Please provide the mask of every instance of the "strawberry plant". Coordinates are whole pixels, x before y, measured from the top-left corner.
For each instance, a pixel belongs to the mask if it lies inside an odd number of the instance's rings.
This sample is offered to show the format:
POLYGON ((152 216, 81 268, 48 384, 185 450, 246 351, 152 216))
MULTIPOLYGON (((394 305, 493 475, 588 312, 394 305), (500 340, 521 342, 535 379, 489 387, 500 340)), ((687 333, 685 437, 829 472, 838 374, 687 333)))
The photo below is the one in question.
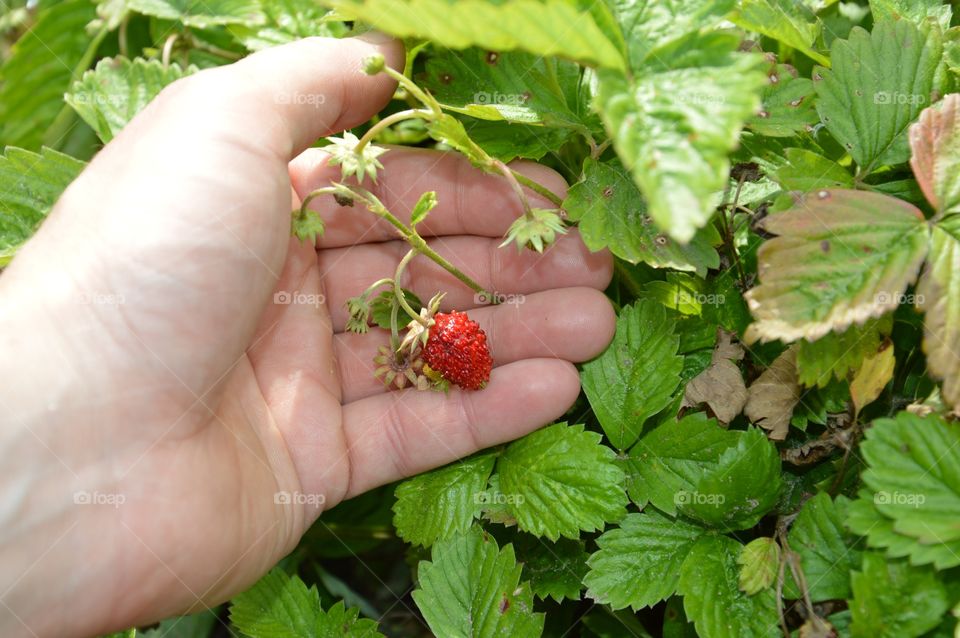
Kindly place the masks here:
POLYGON ((400 285, 413 260, 431 260, 477 296, 476 306, 512 299, 513 291, 486 291, 419 234, 438 198, 426 191, 411 211, 392 211, 375 193, 384 158, 402 145, 445 149, 509 185, 521 208, 498 250, 549 252, 562 234, 578 234, 591 251, 610 251, 617 266, 607 294, 617 311, 616 335, 604 353, 579 367, 583 394, 563 419, 516 440, 345 502, 325 513, 282 564, 222 607, 118 636, 471 636, 911 637, 960 635, 960 149, 960 28, 953 4, 936 0, 607 0, 221 0, 193 3, 164 0, 42 0, 3 8, 0 79, 0 265, 11 261, 85 164, 168 84, 268 47, 308 36, 341 37, 374 28, 405 41, 405 68, 395 70, 374 55, 363 70, 398 82, 394 99, 376 118, 338 137, 319 140, 339 174, 292 210, 291 233, 310 243, 326 231, 317 203, 333 201, 351 215, 377 215, 409 246, 391 277, 365 283, 347 303, 348 331, 391 335, 374 359, 378 378, 396 390, 483 392, 493 366, 486 336, 465 308, 439 310, 446 289, 423 301, 400 285), (563 175, 571 187, 559 193, 514 169, 517 159, 541 161, 563 175))

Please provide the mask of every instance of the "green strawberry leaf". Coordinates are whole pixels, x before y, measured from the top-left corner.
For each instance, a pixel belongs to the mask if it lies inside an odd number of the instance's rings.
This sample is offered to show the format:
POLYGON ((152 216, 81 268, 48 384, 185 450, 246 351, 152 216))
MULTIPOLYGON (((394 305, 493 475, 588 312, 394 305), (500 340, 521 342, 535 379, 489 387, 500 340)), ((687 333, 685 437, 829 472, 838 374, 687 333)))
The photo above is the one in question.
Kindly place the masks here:
POLYGON ((744 432, 737 432, 737 443, 724 451, 717 460, 716 465, 707 470, 694 485, 693 491, 677 493, 676 499, 680 512, 707 525, 724 531, 746 529, 755 526, 760 518, 776 505, 782 486, 780 455, 776 448, 759 429, 752 428, 744 432))
POLYGON ((426 191, 420 197, 411 212, 410 221, 410 226, 415 226, 423 221, 434 207, 435 208, 438 202, 436 192, 434 191, 426 191))
POLYGON ((460 116, 466 132, 478 146, 491 156, 505 162, 520 158, 539 160, 549 153, 558 151, 571 137, 571 129, 511 123, 506 121, 496 121, 476 119, 465 116, 460 116))
POLYGON ((708 222, 716 205, 716 194, 725 188, 729 170, 728 153, 735 147, 744 122, 760 108, 759 92, 766 82, 759 56, 737 52, 739 37, 726 33, 693 34, 656 51, 642 71, 629 78, 618 72, 600 70, 596 104, 618 155, 646 198, 652 219, 675 240, 686 243, 708 222))
MULTIPOLYGON (((370 316, 375 325, 387 330, 391 329, 391 317, 394 294, 393 289, 386 289, 377 295, 370 303, 370 316)), ((422 307, 422 302, 414 293, 406 289, 402 289, 405 299, 414 311, 418 312, 422 307)), ((402 324, 405 313, 400 309, 398 316, 402 324)))
POLYGON ((797 71, 789 65, 775 64, 768 72, 768 84, 761 92, 762 105, 760 111, 747 123, 750 129, 762 135, 776 137, 790 137, 802 132, 809 131, 820 120, 815 108, 815 90, 811 80, 798 77, 797 71))
POLYGON ((653 605, 675 593, 680 575, 680 567, 693 546, 706 532, 702 526, 680 519, 673 519, 653 510, 640 513, 630 513, 620 523, 620 527, 606 532, 596 540, 599 550, 591 556, 588 562, 590 570, 583 580, 588 589, 587 595, 598 603, 608 605, 614 609, 621 609, 629 606, 635 610, 653 605))
POLYGON ((503 120, 515 123, 568 128, 587 132, 586 120, 591 116, 580 93, 580 71, 578 66, 570 62, 518 52, 500 53, 474 48, 461 51, 442 50, 428 56, 425 68, 425 76, 420 84, 449 110, 483 120, 503 120))
POLYGON ((739 587, 741 591, 752 596, 765 589, 769 588, 776 580, 779 568, 781 554, 780 547, 774 539, 769 537, 758 537, 745 546, 736 561, 740 567, 739 578, 739 587))
POLYGON ((707 269, 720 267, 720 258, 713 246, 721 239, 712 227, 707 227, 696 234, 689 244, 681 244, 664 235, 646 213, 642 195, 630 176, 618 161, 598 162, 588 158, 584 163, 582 180, 570 188, 563 206, 571 221, 576 221, 585 244, 594 252, 608 247, 614 255, 632 263, 644 262, 656 268, 671 268, 682 271, 695 271, 702 277, 706 276, 707 269))
POLYGON ((476 165, 484 163, 487 159, 485 152, 469 135, 463 123, 451 114, 445 113, 431 121, 427 126, 427 131, 430 136, 437 141, 447 145, 460 152, 476 165))
POLYGON ((680 382, 680 373, 683 367, 683 358, 677 355, 679 341, 667 316, 667 310, 654 300, 642 300, 632 306, 625 307, 618 318, 616 334, 613 341, 601 355, 583 366, 581 376, 584 391, 607 437, 617 449, 624 450, 634 443, 640 435, 646 420, 669 404, 680 382))
POLYGON ((499 459, 497 466, 500 491, 506 496, 507 510, 512 514, 521 530, 554 540, 562 536, 576 540, 581 532, 602 529, 605 523, 618 520, 624 516, 627 499, 622 486, 624 474, 615 462, 615 452, 600 443, 600 435, 584 430, 584 426, 559 423, 532 433, 510 444, 499 459))
POLYGON ((514 544, 517 560, 523 564, 523 576, 529 579, 532 591, 540 599, 552 598, 559 603, 566 599, 579 601, 582 587, 581 583, 586 572, 588 555, 583 541, 564 539, 552 542, 523 533, 514 544))
POLYGON ((823 189, 840 188, 854 188, 853 176, 844 168, 835 162, 807 149, 797 148, 786 148, 785 153, 786 162, 777 169, 773 177, 785 190, 805 193, 823 189))
POLYGON ((789 211, 768 217, 764 221, 765 229, 779 236, 762 244, 758 254, 761 285, 745 293, 755 321, 747 330, 745 341, 814 339, 881 315, 898 306, 908 285, 913 282, 927 252, 928 228, 921 212, 908 203, 880 194, 847 190, 821 190, 804 197, 789 211))
POLYGON ((834 379, 846 380, 850 373, 858 369, 866 357, 877 353, 885 335, 889 334, 893 325, 893 315, 889 313, 879 318, 867 320, 863 325, 853 325, 841 332, 832 332, 814 341, 800 340, 797 352, 797 365, 799 381, 806 387, 824 387, 834 379))
POLYGON ((262 3, 262 9, 265 16, 265 22, 257 25, 243 24, 228 24, 227 29, 248 51, 256 51, 291 42, 303 38, 316 36, 327 37, 340 37, 346 34, 349 29, 341 22, 325 19, 328 11, 312 0, 272 0, 262 3))
POLYGON ((592 3, 581 0, 515 0, 493 3, 477 0, 323 0, 321 4, 334 8, 343 19, 362 21, 384 32, 400 37, 428 39, 450 49, 462 49, 474 46, 497 52, 521 50, 540 56, 561 56, 584 63, 616 69, 625 68, 623 47, 613 17, 603 3, 592 3))
POLYGON ((50 139, 46 132, 64 108, 63 95, 76 75, 89 65, 102 36, 92 41, 85 31, 85 26, 96 17, 95 5, 87 0, 66 0, 40 9, 33 21, 30 30, 16 41, 0 71, 0 146, 15 145, 38 151, 42 144, 59 147, 66 131, 53 131, 54 137, 50 139))
POLYGON ((421 561, 418 568, 419 587, 412 595, 434 635, 452 638, 473 638, 503 636, 540 636, 543 629, 544 614, 533 613, 533 595, 528 582, 520 583, 521 566, 516 563, 512 546, 508 545, 499 550, 495 540, 474 526, 466 534, 438 542, 433 548, 431 561, 421 561))
POLYGON ((298 576, 288 576, 281 568, 274 568, 248 590, 234 597, 230 610, 230 618, 233 625, 245 634, 259 638, 312 638, 316 636, 340 636, 354 638, 366 638, 383 637, 378 631, 376 622, 366 619, 358 619, 359 609, 346 609, 342 600, 325 612, 321 608, 319 594, 316 586, 307 587, 298 576))
POLYGON ((3 187, 0 191, 0 267, 9 262, 17 252, 18 247, 30 237, 50 211, 65 188, 79 175, 85 164, 71 157, 48 148, 42 148, 39 154, 15 147, 8 147, 0 160, 0 183, 3 187))
POLYGON ((929 373, 943 380, 942 396, 951 406, 960 403, 960 358, 956 355, 960 348, 960 215, 951 215, 932 228, 929 259, 917 289, 917 306, 925 312, 923 349, 926 353, 929 373))
POLYGON ((859 167, 861 176, 869 174, 881 166, 905 163, 910 157, 907 135, 908 127, 944 88, 936 72, 943 52, 941 31, 935 24, 925 23, 918 25, 906 20, 892 21, 886 20, 876 23, 871 34, 856 26, 847 40, 836 40, 832 47, 832 70, 819 67, 814 71, 814 81, 818 96, 817 109, 828 130, 846 149, 859 167))
MULTIPOLYGON (((868 465, 862 476, 866 488, 873 492, 873 501, 879 514, 893 520, 893 531, 913 539, 916 544, 933 546, 960 540, 960 473, 960 424, 950 423, 935 415, 924 417, 901 411, 894 419, 878 419, 867 432, 860 450, 868 465)), ((960 558, 953 556, 937 564, 960 564, 960 558)))
POLYGON ((610 4, 626 40, 629 52, 630 68, 639 69, 658 48, 687 35, 718 24, 735 5, 735 0, 716 0, 712 1, 696 0, 612 0, 610 4))
POLYGON ((641 509, 649 502, 662 511, 674 515, 677 511, 677 502, 683 498, 683 494, 691 492, 704 474, 717 465, 717 460, 724 451, 737 443, 738 434, 721 428, 715 419, 709 418, 703 413, 695 413, 678 420, 669 420, 646 434, 630 451, 626 463, 628 470, 627 488, 631 499, 641 509))
POLYGON ((941 0, 870 0, 869 5, 875 22, 887 19, 899 20, 903 18, 918 23, 923 23, 927 17, 935 17, 943 29, 949 28, 952 14, 951 4, 946 4, 941 0))
MULTIPOLYGON (((885 550, 888 557, 895 558, 909 557, 911 563, 919 565, 932 564, 939 569, 949 568, 960 564, 960 539, 942 543, 926 544, 918 543, 915 538, 894 531, 895 520, 880 513, 877 508, 876 501, 889 501, 895 497, 888 492, 878 494, 868 489, 862 489, 859 494, 859 498, 849 504, 846 522, 846 526, 855 533, 865 536, 868 546, 885 550)), ((899 496, 901 500, 909 497, 899 496)), ((917 502, 916 496, 912 501, 917 502)))
MULTIPOLYGON (((849 500, 840 495, 834 502, 826 492, 820 492, 806 502, 792 525, 788 538, 791 550, 799 556, 808 592, 813 602, 849 598, 851 594, 850 585, 850 571, 860 566, 861 552, 856 548, 855 539, 843 528, 849 500)), ((785 573, 784 596, 788 598, 799 599, 802 594, 788 568, 785 573)))
POLYGON ((170 618, 159 623, 157 627, 143 631, 137 631, 134 635, 138 638, 208 638, 218 621, 218 608, 189 615, 170 618))
POLYGON ((855 638, 904 638, 920 636, 938 625, 949 606, 946 589, 936 573, 929 568, 911 566, 905 561, 890 561, 874 551, 863 554, 862 570, 851 572, 851 586, 854 594, 850 606, 852 617, 851 636, 855 638))
POLYGON ((762 34, 799 51, 822 65, 830 65, 830 60, 814 48, 820 36, 821 24, 813 12, 799 2, 792 0, 743 0, 738 8, 730 16, 730 20, 745 30, 762 34))
POLYGON ((393 507, 394 514, 394 525, 399 536, 409 543, 427 547, 439 540, 467 532, 483 502, 488 479, 493 469, 496 456, 488 453, 455 462, 445 467, 416 476, 401 483, 396 490, 396 502, 393 507))
POLYGON ((204 29, 220 25, 238 24, 247 25, 258 25, 264 23, 266 19, 258 0, 205 0, 201 3, 190 0, 127 0, 127 6, 132 10, 142 14, 179 22, 186 26, 204 29))
POLYGON ((147 61, 139 58, 132 61, 120 57, 102 59, 93 70, 86 72, 81 79, 75 82, 65 97, 66 102, 89 124, 104 142, 108 142, 167 85, 197 70, 193 66, 183 71, 176 63, 166 67, 158 60, 147 61))
POLYGON ((727 536, 704 536, 690 549, 681 569, 679 587, 687 617, 695 624, 698 634, 704 638, 774 638, 780 635, 774 592, 770 588, 751 596, 744 593, 739 589, 739 572, 737 560, 742 551, 742 545, 727 536))

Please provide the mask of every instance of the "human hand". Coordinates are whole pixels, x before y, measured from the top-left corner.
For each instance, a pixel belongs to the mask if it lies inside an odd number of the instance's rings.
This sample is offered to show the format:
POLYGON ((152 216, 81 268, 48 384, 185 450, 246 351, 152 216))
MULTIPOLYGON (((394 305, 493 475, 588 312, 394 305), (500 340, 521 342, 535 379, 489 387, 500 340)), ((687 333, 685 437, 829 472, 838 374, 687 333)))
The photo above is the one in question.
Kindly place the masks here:
MULTIPOLYGON (((525 295, 524 303, 478 308, 470 313, 488 333, 496 366, 488 386, 477 393, 388 392, 373 376, 373 356, 386 335, 345 333, 345 300, 390 273, 407 247, 375 216, 358 209, 337 207, 329 197, 314 201, 327 224, 317 248, 289 239, 291 183, 299 197, 339 176, 320 149, 303 150, 316 139, 364 122, 387 102, 395 86, 385 77, 364 75, 361 61, 379 50, 393 67, 403 66, 400 44, 372 36, 366 39, 310 39, 258 53, 236 64, 196 74, 171 86, 106 147, 61 198, 49 219, 0 278, 0 340, 3 352, 0 406, 9 417, 0 438, 2 540, 0 544, 0 635, 79 635, 106 632, 219 602, 247 587, 291 549, 322 510, 367 490, 525 434, 562 415, 576 398, 580 383, 572 363, 595 356, 612 337, 615 316, 602 293, 613 267, 607 254, 590 254, 573 230, 543 255, 496 247, 521 207, 504 179, 480 173, 458 155, 413 149, 392 150, 382 157, 385 169, 374 191, 394 212, 407 215, 421 192, 435 189, 441 203, 418 228, 443 255, 489 290, 525 295), (75 503, 77 493, 90 495, 91 504, 75 503), (278 493, 302 496, 278 503, 278 493)), ((406 286, 423 297, 444 289, 446 309, 478 306, 471 290, 426 259, 417 259, 408 270, 406 286)), ((562 195, 565 186, 557 173, 529 162, 513 166, 562 195)))

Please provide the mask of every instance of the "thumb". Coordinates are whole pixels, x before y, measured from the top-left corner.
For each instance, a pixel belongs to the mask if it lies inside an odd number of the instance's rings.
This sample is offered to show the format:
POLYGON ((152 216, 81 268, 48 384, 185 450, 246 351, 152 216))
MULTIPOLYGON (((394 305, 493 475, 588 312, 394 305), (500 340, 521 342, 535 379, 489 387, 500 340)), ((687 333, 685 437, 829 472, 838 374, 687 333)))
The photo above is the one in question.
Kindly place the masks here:
POLYGON ((184 81, 183 92, 193 95, 195 102, 205 103, 208 109, 230 111, 239 116, 233 123, 243 123, 248 131, 256 131, 268 124, 266 140, 288 161, 319 138, 350 128, 366 121, 386 104, 392 95, 395 85, 394 81, 382 74, 368 76, 363 70, 363 62, 372 55, 382 54, 391 67, 402 69, 404 60, 402 43, 377 32, 370 32, 359 37, 342 39, 310 38, 258 52, 232 65, 200 73, 184 81))
MULTIPOLYGON (((367 120, 390 100, 395 84, 385 75, 367 76, 362 69, 365 58, 380 53, 392 67, 403 65, 402 44, 373 34, 364 37, 342 39, 310 38, 260 52, 232 65, 201 71, 170 85, 94 158, 61 198, 50 217, 4 273, 6 291, 20 293, 55 311, 61 325, 99 325, 98 334, 121 336, 139 351, 129 354, 130 362, 152 362, 158 371, 199 395, 224 374, 251 341, 261 310, 272 296, 289 244, 290 206, 289 160, 319 137, 367 120), (74 287, 93 287, 100 292, 106 285, 110 294, 125 300, 122 314, 76 304, 74 287)), ((112 380, 88 378, 90 388, 112 380)), ((24 315, 25 326, 34 320, 24 315)))

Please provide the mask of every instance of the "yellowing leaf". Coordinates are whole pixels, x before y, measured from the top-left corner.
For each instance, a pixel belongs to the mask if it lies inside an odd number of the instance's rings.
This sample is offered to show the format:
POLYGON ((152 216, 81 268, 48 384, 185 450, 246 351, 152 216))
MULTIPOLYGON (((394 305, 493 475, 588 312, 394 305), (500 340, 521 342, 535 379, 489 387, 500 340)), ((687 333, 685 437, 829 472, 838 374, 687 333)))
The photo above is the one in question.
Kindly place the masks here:
POLYGON ((848 190, 821 190, 805 196, 789 211, 770 216, 763 221, 765 229, 779 236, 763 244, 758 252, 758 269, 761 285, 748 291, 745 296, 756 322, 748 328, 745 337, 747 344, 757 339, 793 341, 804 337, 811 340, 881 315, 898 306, 908 285, 913 282, 927 252, 929 231, 921 212, 911 204, 882 194, 848 190))
POLYGON ((737 560, 738 565, 740 565, 739 584, 740 590, 749 595, 753 595, 771 586, 776 578, 780 560, 780 547, 774 539, 769 537, 760 537, 745 545, 737 560))
POLYGON ((851 398, 854 404, 856 413, 860 412, 862 408, 876 399, 893 376, 895 361, 894 350, 889 343, 877 353, 865 359, 860 369, 855 375, 850 385, 851 398))
POLYGON ((879 318, 869 320, 862 326, 854 325, 841 332, 832 332, 814 341, 800 340, 797 356, 797 364, 800 382, 807 387, 824 387, 833 379, 846 380, 850 373, 859 367, 864 358, 877 352, 884 337, 890 333, 893 323, 893 314, 887 314, 879 318))
POLYGON ((960 107, 960 94, 951 94, 940 103, 924 110, 918 122, 910 127, 909 136, 912 153, 910 162, 920 187, 927 199, 938 212, 960 212, 960 123, 957 118, 960 107))
POLYGON ((757 425, 769 432, 769 438, 782 441, 787 435, 793 410, 799 400, 801 392, 796 365, 796 354, 797 346, 792 346, 783 352, 754 382, 748 389, 748 398, 744 410, 747 417, 757 425))
POLYGON ((927 356, 927 365, 932 375, 943 379, 942 396, 947 403, 955 407, 960 401, 960 329, 960 215, 951 215, 935 226, 932 235, 929 261, 917 287, 918 307, 926 312, 924 320, 925 332, 923 346, 927 356))

